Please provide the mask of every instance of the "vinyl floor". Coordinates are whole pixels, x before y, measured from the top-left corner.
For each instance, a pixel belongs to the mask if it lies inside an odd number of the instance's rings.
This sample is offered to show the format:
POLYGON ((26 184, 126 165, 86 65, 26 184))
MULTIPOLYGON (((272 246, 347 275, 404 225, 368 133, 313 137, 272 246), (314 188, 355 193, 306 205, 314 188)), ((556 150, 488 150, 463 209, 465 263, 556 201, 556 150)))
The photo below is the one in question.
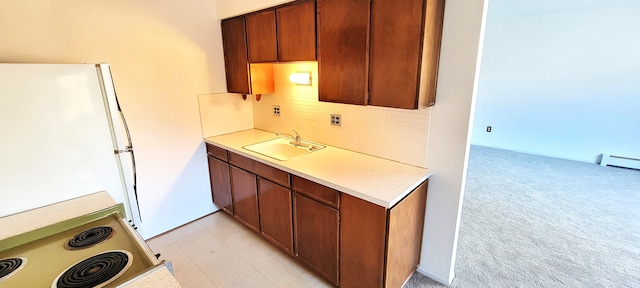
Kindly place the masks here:
POLYGON ((172 262, 174 276, 183 288, 209 287, 226 288, 260 287, 264 288, 305 287, 315 288, 332 287, 331 285, 286 254, 241 224, 226 213, 219 211, 156 237, 147 241, 150 247, 157 253, 161 253, 161 258, 172 262))

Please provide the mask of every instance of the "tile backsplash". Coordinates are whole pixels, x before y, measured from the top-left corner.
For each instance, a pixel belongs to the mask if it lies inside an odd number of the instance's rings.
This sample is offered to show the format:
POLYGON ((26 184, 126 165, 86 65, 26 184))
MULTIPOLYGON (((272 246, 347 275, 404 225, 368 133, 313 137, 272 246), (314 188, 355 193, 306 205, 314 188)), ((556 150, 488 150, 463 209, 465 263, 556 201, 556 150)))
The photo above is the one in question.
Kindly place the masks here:
POLYGON ((198 95, 198 99, 200 114, 202 133, 204 138, 253 128, 254 118, 253 120, 252 102, 249 100, 243 100, 240 95, 228 93, 217 93, 215 94, 206 94, 198 95))
POLYGON ((413 110, 319 102, 317 81, 318 77, 316 62, 298 62, 298 63, 274 65, 275 93, 262 95, 261 100, 257 102, 255 96, 249 95, 247 100, 243 100, 239 94, 223 93, 198 95, 203 137, 209 137, 254 128, 274 132, 285 132, 298 131, 304 139, 421 167, 426 167, 427 143, 429 135, 431 108, 413 110), (301 71, 312 71, 312 86, 300 86, 288 81, 289 74, 301 71), (330 114, 341 114, 341 126, 330 125, 330 114), (273 105, 280 105, 280 116, 273 116, 273 105))
POLYGON ((261 100, 257 101, 252 96, 253 126, 258 129, 274 132, 290 132, 294 129, 299 132, 304 139, 392 160, 420 167, 426 167, 427 143, 431 108, 412 110, 318 102, 317 62, 299 62, 295 63, 274 65, 275 93, 262 95, 261 100), (288 81, 289 74, 301 71, 312 71, 312 86, 300 86, 288 81), (342 126, 334 126, 330 124, 330 114, 341 114, 342 126), (280 116, 273 116, 273 105, 280 105, 280 116))

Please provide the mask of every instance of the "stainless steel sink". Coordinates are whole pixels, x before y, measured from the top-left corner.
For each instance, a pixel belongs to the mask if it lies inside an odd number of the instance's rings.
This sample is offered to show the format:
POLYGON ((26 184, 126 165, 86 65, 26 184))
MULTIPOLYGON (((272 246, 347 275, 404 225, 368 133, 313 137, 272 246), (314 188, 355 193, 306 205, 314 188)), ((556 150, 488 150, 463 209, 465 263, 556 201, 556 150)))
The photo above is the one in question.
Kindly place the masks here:
POLYGON ((306 154, 325 148, 326 146, 308 141, 301 140, 299 145, 296 145, 295 140, 287 137, 281 137, 249 145, 243 147, 244 149, 282 161, 285 161, 294 157, 306 154))

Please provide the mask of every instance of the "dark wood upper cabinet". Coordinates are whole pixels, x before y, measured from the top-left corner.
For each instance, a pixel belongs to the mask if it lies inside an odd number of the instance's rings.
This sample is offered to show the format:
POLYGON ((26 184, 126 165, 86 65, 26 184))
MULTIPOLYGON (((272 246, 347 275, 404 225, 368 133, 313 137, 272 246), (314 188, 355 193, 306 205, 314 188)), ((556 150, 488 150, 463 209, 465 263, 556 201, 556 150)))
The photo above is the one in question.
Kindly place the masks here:
POLYGON ((316 61, 316 36, 315 1, 298 1, 289 4, 251 14, 246 15, 248 52, 249 63, 280 62, 305 61, 316 61))
POLYGON ((275 10, 267 10, 254 14, 246 15, 246 25, 249 62, 253 63, 268 62, 278 62, 278 56, 276 26, 275 10))
POLYGON ((266 63, 318 60, 318 97, 319 101, 409 109, 417 109, 434 105, 435 99, 445 0, 304 0, 290 3, 222 21, 223 38, 228 92, 250 94, 274 93, 273 67, 266 63))
POLYGON ((366 105, 368 81, 368 41, 370 0, 317 0, 317 35, 319 83, 319 101, 366 105))
POLYGON ((225 69, 227 84, 227 90, 229 93, 250 94, 265 94, 274 93, 275 89, 274 84, 273 65, 268 63, 249 64, 247 49, 245 17, 243 16, 232 18, 221 21, 225 65, 225 69))
POLYGON ((319 101, 410 109, 416 109, 434 105, 444 10, 444 0, 356 0, 352 1, 330 0, 317 0, 317 11, 319 101))
POLYGON ((411 109, 417 109, 421 107, 430 106, 435 103, 435 89, 442 28, 444 5, 444 0, 377 0, 372 2, 371 11, 371 20, 369 82, 369 105, 411 109))
POLYGON ((372 2, 371 18, 369 89, 369 105, 396 107, 413 109, 417 107, 416 98, 418 91, 419 72, 422 42, 422 28, 423 0, 381 0, 372 2))
POLYGON ((315 1, 306 1, 282 7, 276 8, 277 20, 277 30, 278 54, 280 62, 301 61, 316 61, 316 32, 315 1))
POLYGON ((429 0, 426 5, 424 34, 423 51, 421 62, 421 77, 418 106, 420 107, 435 105, 436 97, 436 88, 441 46, 443 27, 445 0, 429 0))
POLYGON ((232 93, 251 94, 250 88, 249 67, 249 63, 247 57, 247 50, 245 30, 245 22, 244 17, 234 17, 236 18, 226 19, 221 22, 226 75, 227 87, 228 92, 232 93))

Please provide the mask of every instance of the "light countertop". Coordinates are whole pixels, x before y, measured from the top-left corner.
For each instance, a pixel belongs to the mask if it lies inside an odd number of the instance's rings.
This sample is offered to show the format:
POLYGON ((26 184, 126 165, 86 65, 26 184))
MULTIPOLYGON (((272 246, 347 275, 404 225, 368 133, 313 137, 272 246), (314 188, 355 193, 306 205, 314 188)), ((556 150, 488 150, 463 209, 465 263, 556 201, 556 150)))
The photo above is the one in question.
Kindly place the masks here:
POLYGON ((11 215, 0 217, 0 240, 45 227, 52 224, 77 217, 83 215, 110 207, 116 204, 107 191, 101 191, 84 196, 53 204, 11 215))
POLYGON ((222 135, 205 138, 205 142, 282 170, 287 172, 384 207, 390 208, 402 199, 432 174, 431 170, 339 148, 330 146, 320 150, 283 161, 278 160, 241 148, 244 146, 280 137, 273 133, 255 129, 251 129, 222 135))

